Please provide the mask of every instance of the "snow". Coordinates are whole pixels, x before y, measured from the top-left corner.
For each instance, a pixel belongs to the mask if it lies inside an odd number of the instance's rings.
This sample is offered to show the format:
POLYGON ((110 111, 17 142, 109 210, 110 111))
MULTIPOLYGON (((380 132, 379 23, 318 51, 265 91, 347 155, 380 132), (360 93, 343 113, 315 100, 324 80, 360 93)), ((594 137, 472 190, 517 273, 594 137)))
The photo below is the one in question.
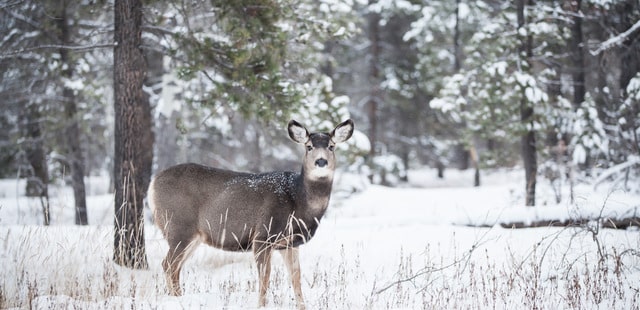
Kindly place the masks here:
POLYGON ((346 33, 346 28, 342 26, 339 29, 333 33, 333 36, 336 37, 344 36, 346 33))
POLYGON ((640 29, 640 20, 638 20, 630 28, 623 32, 617 35, 612 37, 605 41, 601 43, 599 47, 594 51, 589 52, 594 56, 595 56, 606 50, 607 50, 615 46, 620 45, 632 34, 637 30, 640 29))
MULTIPOLYGON (((351 148, 355 148, 361 152, 366 153, 370 151, 371 149, 371 144, 369 139, 368 136, 361 131, 359 130, 354 130, 354 131, 351 138, 347 141, 347 145, 351 148)), ((346 146, 342 145, 338 145, 338 147, 342 149, 346 149, 346 146)))
POLYGON ((629 98, 632 98, 636 100, 640 100, 640 73, 637 73, 635 77, 630 80, 627 86, 626 90, 629 95, 629 98))
POLYGON ((396 9, 400 11, 413 12, 419 10, 421 6, 412 4, 410 1, 402 0, 381 0, 369 5, 369 12, 381 13, 390 11, 396 9))
MULTIPOLYGON (((176 72, 171 71, 162 75, 162 91, 157 104, 156 113, 164 115, 166 117, 170 117, 174 111, 179 111, 180 107, 179 100, 175 100, 180 93, 182 84, 181 80, 176 76, 176 72)), ((169 68, 171 60, 169 57, 165 56, 163 58, 163 64, 165 68, 169 68)))
MULTIPOLYGON (((636 229, 619 230, 599 229, 595 226, 566 228, 505 229, 496 224, 505 221, 531 222, 543 219, 560 219, 589 215, 624 215, 639 211, 640 195, 602 183, 596 188, 587 183, 576 184, 575 192, 576 202, 555 204, 549 185, 540 176, 537 199, 540 207, 523 207, 522 169, 482 172, 482 187, 472 187, 473 171, 445 170, 445 179, 437 179, 435 169, 409 170, 409 184, 400 188, 364 185, 362 175, 342 173, 336 176, 337 191, 351 185, 361 191, 350 196, 336 195, 313 240, 301 247, 302 285, 308 309, 439 309, 572 308, 595 309, 637 309, 640 291, 640 232, 636 229)), ((107 193, 108 177, 91 177, 88 204, 91 227, 73 226, 73 198, 71 188, 60 184, 51 186, 52 227, 40 227, 39 200, 24 197, 24 181, 0 180, 0 275, 1 308, 62 308, 100 309, 253 308, 257 303, 257 272, 251 253, 231 253, 201 246, 186 263, 181 278, 185 296, 173 297, 166 295, 161 263, 168 247, 158 229, 150 223, 147 213, 145 237, 150 270, 134 271, 114 265, 111 260, 113 241, 112 216, 113 196, 107 193)), ((295 301, 282 258, 274 254, 268 305, 272 309, 294 308, 295 301)))

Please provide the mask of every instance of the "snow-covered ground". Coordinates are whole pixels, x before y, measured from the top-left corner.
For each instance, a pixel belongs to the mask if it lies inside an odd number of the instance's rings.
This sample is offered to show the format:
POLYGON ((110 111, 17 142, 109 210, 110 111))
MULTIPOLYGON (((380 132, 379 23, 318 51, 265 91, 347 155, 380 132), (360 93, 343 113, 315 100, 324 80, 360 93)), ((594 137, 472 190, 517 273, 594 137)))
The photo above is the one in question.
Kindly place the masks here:
MULTIPOLYGON (((549 227, 525 229, 505 229, 496 224, 513 221, 530 222, 547 219, 634 215, 640 205, 640 195, 603 184, 596 189, 589 184, 577 184, 575 191, 576 202, 555 204, 555 195, 540 177, 537 200, 541 206, 534 208, 524 207, 521 187, 523 175, 521 170, 504 170, 483 174, 483 187, 472 188, 472 171, 447 171, 445 180, 438 180, 431 169, 409 172, 410 184, 399 189, 367 185, 364 190, 345 198, 343 193, 335 197, 314 239, 301 247, 303 289, 308 309, 502 309, 506 308, 531 309, 638 309, 640 305, 640 231, 632 228, 625 230, 600 229, 597 225, 569 228, 549 227)), ((182 274, 183 297, 170 297, 165 292, 165 283, 160 263, 168 247, 157 228, 147 223, 145 235, 150 270, 134 271, 114 265, 111 260, 113 239, 112 220, 113 196, 106 192, 106 178, 93 178, 88 181, 91 195, 88 199, 90 227, 73 226, 73 197, 70 188, 55 185, 51 190, 52 226, 43 228, 39 200, 22 197, 24 184, 15 180, 0 180, 0 308, 63 309, 103 309, 124 308, 147 309, 254 308, 257 304, 257 273, 251 253, 230 253, 201 246, 186 264, 182 274)), ((281 258, 274 255, 268 308, 295 308, 293 293, 281 258)), ((343 188, 363 188, 362 179, 345 175, 335 181, 343 188)))

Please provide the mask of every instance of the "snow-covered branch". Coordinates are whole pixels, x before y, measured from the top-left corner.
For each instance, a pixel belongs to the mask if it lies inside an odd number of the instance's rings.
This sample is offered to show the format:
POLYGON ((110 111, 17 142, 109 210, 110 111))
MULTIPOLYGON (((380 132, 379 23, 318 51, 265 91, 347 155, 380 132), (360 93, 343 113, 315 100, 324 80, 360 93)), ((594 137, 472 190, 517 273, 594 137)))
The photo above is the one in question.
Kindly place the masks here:
POLYGON ((8 53, 4 53, 0 54, 0 59, 4 59, 16 57, 20 56, 27 53, 40 50, 53 49, 66 49, 78 52, 82 52, 87 51, 104 48, 113 48, 115 44, 113 43, 105 43, 101 44, 96 44, 76 46, 54 44, 44 45, 13 51, 8 53))
POLYGON ((594 51, 590 51, 591 54, 595 56, 606 50, 610 49, 614 46, 622 44, 622 42, 634 32, 640 28, 640 20, 628 29, 628 30, 601 43, 599 47, 594 51))
POLYGON ((18 13, 6 9, 14 4, 9 4, 0 8, 2 9, 2 10, 13 18, 17 20, 21 21, 29 25, 35 29, 40 29, 42 28, 41 24, 33 19, 18 13))
POLYGON ((142 30, 149 33, 160 36, 165 35, 173 36, 177 34, 178 34, 178 32, 162 27, 150 25, 142 25, 142 30))
POLYGON ((13 6, 20 4, 20 1, 13 1, 15 2, 5 3, 4 3, 0 5, 0 9, 3 9, 13 6))

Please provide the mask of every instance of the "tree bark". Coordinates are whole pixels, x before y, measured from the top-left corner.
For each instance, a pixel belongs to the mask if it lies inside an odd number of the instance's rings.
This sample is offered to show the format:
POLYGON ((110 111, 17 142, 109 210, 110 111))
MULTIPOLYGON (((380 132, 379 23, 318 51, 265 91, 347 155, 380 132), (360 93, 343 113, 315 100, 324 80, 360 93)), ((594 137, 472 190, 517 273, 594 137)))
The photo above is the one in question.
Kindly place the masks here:
MULTIPOLYGON (((460 35, 459 25, 460 21, 459 12, 460 1, 456 0, 455 17, 455 23, 453 43, 454 45, 454 65, 453 69, 455 73, 459 72, 461 68, 461 60, 460 35)), ((461 143, 455 147, 456 157, 458 164, 458 168, 462 170, 467 170, 469 167, 469 163, 470 155, 469 150, 465 144, 461 143)), ((460 127, 466 127, 464 120, 460 127)))
POLYGON ((149 182, 152 162, 153 136, 151 128, 151 117, 149 101, 142 88, 146 74, 146 64, 141 47, 142 0, 116 0, 114 4, 114 32, 115 40, 114 55, 115 145, 114 161, 115 211, 114 262, 132 268, 148 268, 145 250, 143 208, 143 201, 149 182))
MULTIPOLYGON (((74 90, 64 84, 62 94, 63 106, 66 123, 64 131, 66 145, 67 159, 70 165, 75 204, 75 225, 88 225, 85 184, 84 181, 84 158, 80 140, 81 132, 79 126, 79 117, 74 90)), ((71 46, 71 37, 67 17, 67 1, 62 1, 58 7, 60 10, 56 20, 58 38, 62 46, 71 46)), ((75 68, 75 62, 71 59, 70 50, 65 48, 60 48, 59 51, 61 63, 63 64, 62 76, 63 80, 72 80, 75 68)))
MULTIPOLYGON (((521 138, 521 149, 525 172, 525 194, 526 192, 525 203, 528 206, 535 206, 535 196, 537 172, 537 160, 536 135, 533 124, 533 116, 534 112, 533 108, 525 95, 525 86, 522 86, 522 98, 520 104, 520 109, 521 121, 525 131, 521 138)), ((529 64, 532 54, 532 38, 529 33, 527 36, 521 38, 519 53, 519 57, 521 57, 523 66, 523 70, 530 70, 529 64)), ((517 18, 518 28, 524 27, 526 22, 525 17, 525 0, 516 0, 517 14, 517 18)), ((533 5, 532 0, 529 0, 527 5, 533 5)))
POLYGON ((572 64, 572 70, 571 68, 573 83, 573 105, 574 109, 579 108, 585 100, 586 89, 585 86, 585 66, 583 46, 582 18, 581 13, 581 0, 577 0, 573 1, 569 1, 572 10, 571 37, 569 42, 572 64))
MULTIPOLYGON (((380 38, 379 27, 380 17, 378 13, 370 12, 368 17, 369 39, 370 43, 369 76, 369 80, 371 87, 368 103, 368 116, 370 125, 369 132, 369 137, 371 144, 370 154, 369 155, 371 161, 376 154, 376 145, 378 141, 377 136, 378 125, 377 120, 378 102, 380 95, 380 75, 379 71, 380 53, 380 38)), ((371 5, 375 4, 377 0, 370 0, 369 3, 371 5)))
MULTIPOLYGON (((479 160, 476 149, 471 140, 470 144, 464 146, 463 153, 459 153, 461 160, 461 167, 465 170, 469 168, 469 159, 474 169, 474 187, 479 187, 481 183, 479 167, 479 160)), ((460 42, 460 24, 462 21, 460 17, 460 9, 461 0, 456 0, 455 15, 454 42, 454 72, 458 73, 462 66, 462 48, 460 42)), ((467 127, 466 122, 462 122, 462 127, 467 127)))
POLYGON ((455 15, 454 41, 454 72, 459 72, 461 68, 462 50, 460 44, 460 29, 459 25, 461 21, 460 16, 459 9, 461 0, 456 0, 455 15))
POLYGON ((475 146, 471 145, 469 148, 469 152, 472 164, 474 168, 474 187, 479 187, 481 184, 479 166, 479 157, 476 150, 475 146))
POLYGON ((50 215, 50 209, 48 191, 48 180, 49 182, 48 166, 44 146, 41 125, 42 118, 37 105, 32 103, 26 103, 27 107, 22 121, 27 139, 24 146, 26 158, 33 170, 33 178, 30 178, 27 183, 27 196, 40 196, 43 215, 43 223, 46 227, 51 224, 50 215))

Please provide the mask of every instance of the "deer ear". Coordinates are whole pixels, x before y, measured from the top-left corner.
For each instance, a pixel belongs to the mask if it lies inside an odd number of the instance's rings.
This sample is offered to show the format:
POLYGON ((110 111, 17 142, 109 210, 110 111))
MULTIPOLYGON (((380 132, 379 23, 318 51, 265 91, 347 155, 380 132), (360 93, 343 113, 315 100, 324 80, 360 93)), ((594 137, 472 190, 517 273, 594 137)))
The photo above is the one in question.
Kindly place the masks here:
POLYGON ((347 140, 352 136, 354 129, 354 125, 353 120, 349 119, 345 121, 336 126, 336 127, 331 133, 331 138, 335 143, 339 143, 343 142, 347 140))
POLYGON ((288 132, 290 137, 294 142, 298 143, 303 144, 307 142, 309 138, 309 133, 305 127, 296 121, 295 120, 291 120, 288 125, 288 132))

